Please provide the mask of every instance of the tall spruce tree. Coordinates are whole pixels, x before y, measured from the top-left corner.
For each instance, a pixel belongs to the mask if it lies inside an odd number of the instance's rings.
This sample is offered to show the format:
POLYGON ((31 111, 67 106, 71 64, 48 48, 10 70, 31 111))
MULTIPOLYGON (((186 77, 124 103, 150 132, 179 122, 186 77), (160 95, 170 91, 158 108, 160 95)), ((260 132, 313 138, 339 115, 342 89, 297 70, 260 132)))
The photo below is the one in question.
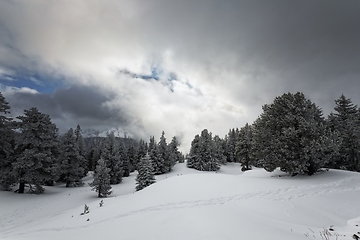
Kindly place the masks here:
POLYGON ((60 179, 66 183, 66 187, 78 186, 82 185, 81 178, 84 177, 84 170, 82 166, 84 163, 84 157, 80 154, 80 150, 76 140, 76 137, 72 128, 70 128, 67 133, 62 136, 61 145, 60 164, 61 174, 60 179))
POLYGON ((247 122, 244 127, 240 129, 236 146, 236 154, 241 164, 241 170, 243 171, 250 170, 252 165, 253 165, 255 160, 254 158, 253 139, 252 132, 252 128, 247 122))
POLYGON ((87 174, 89 170, 88 162, 86 158, 86 148, 84 139, 81 132, 82 132, 80 125, 77 125, 77 126, 74 132, 75 136, 75 140, 78 148, 79 149, 79 153, 82 157, 82 160, 80 164, 83 170, 83 172, 82 176, 85 177, 87 174))
POLYGON ((228 162, 237 162, 236 151, 236 146, 238 129, 230 129, 226 139, 226 147, 225 152, 227 159, 228 162))
POLYGON ((215 135, 213 139, 214 147, 214 158, 217 159, 220 164, 225 164, 227 163, 224 146, 224 140, 222 139, 217 135, 215 135))
POLYGON ((20 133, 16 141, 16 146, 14 160, 12 167, 17 179, 19 186, 18 193, 24 193, 25 184, 35 185, 37 191, 39 192, 43 191, 42 185, 50 183, 56 179, 57 169, 57 162, 59 155, 59 141, 58 130, 55 124, 51 122, 51 119, 49 115, 39 112, 37 108, 31 108, 28 110, 24 110, 24 116, 16 117, 21 121, 17 123, 17 128, 20 133))
POLYGON ((104 146, 103 146, 100 157, 104 160, 107 166, 110 170, 110 184, 117 184, 121 182, 122 180, 123 172, 121 158, 119 152, 118 144, 115 137, 114 132, 110 132, 107 136, 105 140, 104 146))
POLYGON ((341 142, 339 152, 340 153, 339 157, 332 167, 337 168, 345 169, 353 171, 360 171, 360 118, 359 111, 356 105, 352 103, 351 99, 347 98, 342 94, 339 99, 335 100, 335 113, 329 116, 329 122, 331 122, 333 130, 338 132, 341 138, 341 142))
POLYGON ((100 158, 97 163, 97 165, 93 177, 94 175, 94 181, 89 184, 92 188, 92 190, 94 190, 98 193, 98 197, 101 198, 102 197, 106 197, 112 193, 111 189, 110 180, 110 175, 111 169, 107 167, 107 164, 104 159, 100 158))
POLYGON ((162 174, 163 166, 164 164, 162 160, 164 159, 160 158, 159 157, 158 145, 156 144, 154 136, 153 136, 151 137, 150 138, 148 152, 150 160, 151 161, 154 173, 156 175, 162 174))
POLYGON ((156 182, 154 175, 152 166, 150 158, 148 154, 140 160, 138 168, 138 174, 136 178, 136 191, 142 190, 143 189, 148 186, 156 182))
POLYGON ((189 168, 200 169, 201 156, 200 153, 200 137, 197 133, 191 143, 191 147, 188 155, 187 156, 187 167, 189 168))
POLYGON ((263 112, 254 124, 255 131, 253 135, 256 144, 261 147, 257 147, 257 158, 262 159, 265 170, 272 171, 279 166, 285 172, 292 174, 306 174, 311 175, 315 173, 320 167, 325 165, 324 159, 320 158, 315 154, 311 154, 308 147, 318 147, 322 144, 317 144, 321 136, 324 136, 325 127, 321 109, 309 100, 305 98, 304 94, 299 92, 295 94, 288 93, 275 98, 274 103, 263 106, 263 112))
POLYGON ((192 142, 190 151, 188 157, 188 162, 187 166, 190 168, 194 168, 201 171, 216 171, 220 169, 220 163, 219 159, 215 156, 215 148, 211 133, 209 133, 207 129, 204 129, 199 137, 197 134, 192 142))
POLYGON ((128 154, 127 146, 125 146, 125 143, 123 143, 119 145, 119 153, 120 155, 123 173, 123 177, 128 177, 130 175, 131 169, 130 160, 128 154))
POLYGON ((16 180, 12 171, 12 161, 11 157, 14 152, 14 133, 12 129, 12 118, 7 116, 10 112, 10 107, 8 102, 6 101, 1 92, 0 93, 0 184, 5 190, 9 190, 11 185, 16 182, 16 180))
POLYGON ((164 131, 163 131, 158 144, 158 158, 160 169, 161 174, 170 172, 174 164, 171 161, 170 157, 170 153, 166 140, 164 131))
POLYGON ((174 136, 168 146, 170 157, 170 162, 173 167, 177 162, 181 162, 183 158, 181 153, 178 149, 179 145, 180 145, 176 137, 174 136))

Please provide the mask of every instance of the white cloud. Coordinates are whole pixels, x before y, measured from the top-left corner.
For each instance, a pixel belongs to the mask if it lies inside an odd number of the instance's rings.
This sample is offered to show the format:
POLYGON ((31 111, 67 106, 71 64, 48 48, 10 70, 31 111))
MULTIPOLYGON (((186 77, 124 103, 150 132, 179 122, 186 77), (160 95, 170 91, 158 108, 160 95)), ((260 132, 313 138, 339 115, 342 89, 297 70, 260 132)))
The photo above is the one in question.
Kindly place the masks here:
POLYGON ((12 87, 6 86, 2 84, 0 84, 0 89, 4 96, 12 95, 16 93, 22 93, 35 94, 39 94, 39 92, 37 90, 26 87, 12 87))

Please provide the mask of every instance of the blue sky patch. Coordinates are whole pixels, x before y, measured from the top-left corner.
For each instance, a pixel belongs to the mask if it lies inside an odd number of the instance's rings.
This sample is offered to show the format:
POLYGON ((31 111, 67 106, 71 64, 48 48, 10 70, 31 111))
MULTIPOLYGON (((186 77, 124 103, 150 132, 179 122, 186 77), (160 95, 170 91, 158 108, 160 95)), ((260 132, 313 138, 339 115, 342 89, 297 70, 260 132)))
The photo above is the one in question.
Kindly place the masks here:
POLYGON ((5 86, 14 87, 19 88, 26 87, 37 90, 38 92, 43 93, 53 93, 55 90, 63 85, 60 79, 55 79, 48 77, 50 76, 45 76, 38 74, 28 74, 18 73, 14 76, 6 75, 0 75, 0 83, 5 86))

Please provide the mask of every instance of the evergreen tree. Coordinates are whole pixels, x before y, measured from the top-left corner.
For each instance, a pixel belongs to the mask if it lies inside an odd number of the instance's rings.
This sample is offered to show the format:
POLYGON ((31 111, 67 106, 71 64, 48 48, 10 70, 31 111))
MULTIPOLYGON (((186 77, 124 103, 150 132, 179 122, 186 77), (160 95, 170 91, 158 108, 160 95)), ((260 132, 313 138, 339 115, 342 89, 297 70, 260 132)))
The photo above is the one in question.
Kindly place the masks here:
POLYGON ((10 107, 8 102, 6 101, 1 92, 0 93, 0 186, 3 186, 5 190, 9 190, 11 185, 16 182, 16 180, 12 172, 12 161, 11 157, 14 152, 14 133, 12 129, 12 119, 6 115, 10 113, 10 107))
POLYGON ((86 156, 87 164, 88 167, 86 168, 90 171, 94 171, 96 167, 97 163, 97 162, 100 158, 101 152, 101 145, 97 146, 91 146, 88 151, 86 156))
POLYGON ((187 157, 187 167, 189 168, 200 169, 201 156, 200 153, 200 137, 197 133, 192 141, 190 151, 187 157))
POLYGON ((100 156, 105 162, 107 166, 110 170, 110 184, 117 184, 121 182, 122 180, 123 172, 122 165, 118 148, 118 145, 115 138, 114 132, 110 132, 107 136, 100 156))
POLYGON ((119 148, 119 152, 121 160, 123 173, 123 177, 128 177, 130 174, 131 169, 130 162, 128 154, 127 146, 126 148, 125 144, 120 144, 119 148))
POLYGON ((61 153, 60 157, 61 165, 60 167, 61 171, 61 180, 66 183, 66 187, 77 186, 82 185, 81 179, 84 175, 84 170, 82 166, 84 162, 84 157, 80 154, 80 150, 78 145, 72 128, 70 128, 68 132, 63 135, 61 145, 61 153))
POLYGON ((153 170, 155 175, 162 174, 163 167, 164 165, 163 158, 159 158, 159 156, 158 145, 156 144, 154 136, 153 135, 150 139, 148 151, 149 157, 152 164, 153 170))
POLYGON ((237 162, 236 153, 236 149, 237 135, 238 129, 230 129, 226 139, 226 147, 225 152, 227 159, 228 162, 237 162))
POLYGON ((138 170, 138 174, 136 178, 136 191, 137 191, 141 190, 150 185, 156 182, 154 177, 153 170, 150 158, 148 154, 140 160, 138 170))
POLYGON ((170 157, 170 153, 166 140, 164 131, 163 131, 158 144, 158 163, 160 167, 160 172, 163 173, 161 174, 170 172, 174 164, 171 161, 170 157))
POLYGON ((173 167, 177 162, 181 162, 183 158, 183 157, 181 153, 178 149, 179 144, 180 145, 176 137, 174 136, 168 146, 169 151, 170 155, 170 161, 173 167))
POLYGON ((134 165, 135 169, 139 169, 137 168, 138 164, 143 157, 145 157, 148 152, 148 147, 146 142, 145 144, 145 141, 141 139, 139 142, 139 145, 137 153, 136 163, 134 165))
POLYGON ((78 124, 74 132, 75 136, 76 143, 79 150, 79 154, 82 156, 82 160, 80 164, 83 170, 83 172, 82 177, 85 177, 89 171, 88 164, 86 157, 86 149, 84 139, 81 133, 81 128, 78 124))
POLYGON ((254 158, 253 147, 253 143, 252 128, 247 122, 244 127, 240 129, 238 138, 236 146, 236 154, 241 164, 241 170, 244 171, 249 170, 251 169, 251 165, 253 165, 255 160, 254 158))
MULTIPOLYGON (((318 147, 322 145, 318 142, 324 134, 325 128, 321 109, 319 108, 309 100, 307 100, 303 94, 299 92, 295 94, 288 93, 275 98, 274 103, 263 106, 263 112, 254 124, 255 129, 253 136, 257 145, 256 150, 257 157, 262 160, 265 170, 269 171, 273 171, 276 167, 280 167, 282 171, 292 174, 307 174, 312 175, 322 166, 326 164, 316 154, 312 154, 308 151, 309 147, 318 147)), ((312 152, 318 152, 318 148, 316 150, 312 152)))
POLYGON ((207 131, 209 130, 204 129, 199 137, 197 134, 192 142, 190 152, 188 158, 188 162, 187 166, 190 168, 194 168, 201 171, 216 171, 220 169, 220 162, 217 157, 216 159, 214 142, 212 138, 212 134, 207 131))
POLYGON ((101 158, 100 158, 96 167, 94 174, 94 181, 89 184, 92 188, 92 190, 94 190, 98 193, 98 197, 100 198, 102 197, 106 197, 112 193, 111 189, 110 180, 110 173, 111 169, 107 167, 106 161, 101 158))
POLYGON ((213 139, 214 145, 214 158, 221 164, 226 164, 227 161, 225 153, 224 145, 224 141, 217 135, 215 135, 213 139))
POLYGON ((17 125, 20 134, 16 141, 16 145, 14 161, 12 165, 14 174, 15 173, 19 183, 18 193, 24 193, 25 184, 34 184, 38 191, 43 191, 41 185, 55 180, 57 172, 56 164, 59 154, 58 131, 56 125, 52 123, 49 115, 39 112, 37 108, 31 108, 28 110, 24 110, 24 116, 17 117, 20 121, 17 125))
POLYGON ((138 155, 136 147, 135 148, 134 144, 132 144, 128 147, 127 152, 127 154, 129 162, 130 168, 130 172, 134 172, 136 168, 134 167, 136 166, 138 161, 137 158, 138 155))
POLYGON ((200 140, 201 146, 200 144, 201 154, 201 163, 200 170, 205 171, 216 171, 220 169, 220 164, 219 159, 215 159, 214 148, 215 150, 214 143, 212 138, 212 134, 211 132, 209 133, 207 129, 204 129, 201 133, 200 137, 201 141, 200 140))
POLYGON ((336 162, 332 163, 334 168, 338 168, 345 169, 353 171, 360 171, 360 164, 359 160, 360 156, 360 119, 359 112, 357 106, 352 103, 351 99, 346 98, 343 94, 339 99, 335 100, 335 113, 330 115, 327 122, 331 125, 332 130, 338 132, 340 136, 341 140, 339 152, 340 154, 336 162))

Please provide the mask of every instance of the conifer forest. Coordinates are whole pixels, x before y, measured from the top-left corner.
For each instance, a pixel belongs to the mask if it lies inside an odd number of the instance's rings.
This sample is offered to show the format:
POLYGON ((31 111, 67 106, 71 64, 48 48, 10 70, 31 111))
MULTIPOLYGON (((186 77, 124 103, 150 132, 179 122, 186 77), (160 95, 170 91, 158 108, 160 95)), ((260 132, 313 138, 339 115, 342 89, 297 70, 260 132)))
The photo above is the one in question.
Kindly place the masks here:
POLYGON ((159 140, 152 136, 147 140, 116 136, 114 132, 109 132, 104 136, 83 136, 81 126, 78 125, 61 134, 49 115, 41 112, 35 107, 25 109, 23 114, 13 119, 9 116, 12 108, 0 92, 0 184, 2 190, 10 190, 19 193, 31 193, 40 194, 44 192, 44 186, 51 186, 58 182, 64 183, 67 188, 84 186, 82 179, 91 173, 94 180, 89 185, 101 198, 111 194, 111 185, 119 184, 132 173, 137 171, 136 184, 136 192, 156 182, 154 176, 171 172, 175 164, 185 162, 187 167, 202 171, 217 171, 224 165, 230 162, 240 163, 241 171, 247 171, 253 168, 263 168, 270 173, 277 168, 291 176, 300 175, 312 175, 325 169, 339 169, 360 172, 360 110, 356 104, 343 95, 334 101, 334 110, 327 116, 323 116, 322 109, 310 100, 302 92, 284 94, 275 98, 273 102, 263 105, 261 114, 255 121, 236 128, 231 128, 226 136, 213 135, 209 129, 205 129, 195 136, 191 143, 190 151, 184 155, 178 148, 180 144, 175 136, 168 140, 163 131, 159 140))

